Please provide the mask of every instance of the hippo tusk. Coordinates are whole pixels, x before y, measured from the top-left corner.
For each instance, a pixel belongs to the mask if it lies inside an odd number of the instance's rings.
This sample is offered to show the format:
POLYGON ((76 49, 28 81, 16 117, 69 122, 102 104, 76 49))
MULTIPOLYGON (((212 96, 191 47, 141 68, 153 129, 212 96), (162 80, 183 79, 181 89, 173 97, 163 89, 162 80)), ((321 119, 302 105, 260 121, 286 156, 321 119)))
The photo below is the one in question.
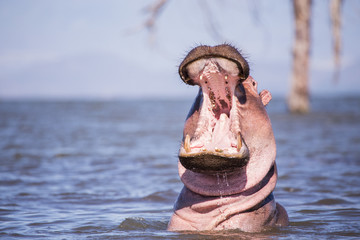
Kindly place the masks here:
POLYGON ((189 153, 191 151, 190 144, 190 136, 187 134, 185 138, 184 144, 184 148, 187 153, 189 153))
POLYGON ((242 139, 240 135, 240 132, 237 136, 237 151, 239 152, 242 146, 242 139))

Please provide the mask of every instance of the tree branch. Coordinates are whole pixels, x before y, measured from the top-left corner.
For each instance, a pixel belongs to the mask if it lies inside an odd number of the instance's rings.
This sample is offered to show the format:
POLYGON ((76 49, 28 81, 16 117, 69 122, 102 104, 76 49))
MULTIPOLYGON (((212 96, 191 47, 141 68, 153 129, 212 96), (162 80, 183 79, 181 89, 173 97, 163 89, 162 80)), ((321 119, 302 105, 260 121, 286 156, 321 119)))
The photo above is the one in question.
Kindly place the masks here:
POLYGON ((144 26, 146 28, 151 32, 154 29, 156 21, 161 12, 164 8, 165 4, 169 1, 167 0, 157 0, 157 1, 147 7, 146 10, 150 15, 150 17, 145 21, 144 26))
POLYGON ((153 2, 154 3, 145 7, 143 11, 144 11, 146 15, 149 15, 144 22, 136 27, 133 28, 126 31, 126 34, 133 34, 137 32, 141 31, 146 28, 149 32, 149 42, 152 44, 154 42, 155 36, 155 28, 157 20, 163 9, 168 0, 158 0, 153 2))

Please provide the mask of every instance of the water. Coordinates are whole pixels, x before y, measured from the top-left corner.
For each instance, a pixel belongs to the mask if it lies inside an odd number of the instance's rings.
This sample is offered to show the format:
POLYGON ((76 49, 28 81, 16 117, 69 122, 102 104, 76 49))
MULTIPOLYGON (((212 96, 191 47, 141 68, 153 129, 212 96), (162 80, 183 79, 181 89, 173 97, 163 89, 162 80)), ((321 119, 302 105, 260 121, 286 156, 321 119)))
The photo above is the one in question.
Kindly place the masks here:
MULTIPOLYGON (((278 146, 277 160, 279 176, 275 197, 287 210, 290 218, 290 226, 253 234, 231 231, 216 233, 174 233, 166 231, 167 223, 172 213, 172 207, 182 187, 177 171, 177 153, 181 138, 184 119, 192 101, 125 101, 103 102, 0 102, 0 238, 9 239, 222 239, 355 239, 360 237, 360 98, 343 98, 339 99, 313 99, 311 114, 302 116, 287 114, 282 100, 272 100, 268 108, 278 146)), ((226 181, 226 177, 219 175, 219 181, 226 181)))

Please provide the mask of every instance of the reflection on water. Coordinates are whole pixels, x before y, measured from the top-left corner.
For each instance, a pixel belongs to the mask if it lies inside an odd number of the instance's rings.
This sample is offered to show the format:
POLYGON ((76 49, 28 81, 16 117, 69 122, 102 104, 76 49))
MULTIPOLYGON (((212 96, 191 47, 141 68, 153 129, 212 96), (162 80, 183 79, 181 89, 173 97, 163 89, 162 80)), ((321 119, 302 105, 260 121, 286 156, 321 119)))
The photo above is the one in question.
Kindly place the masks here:
POLYGON ((29 239, 33 238, 70 239, 216 239, 221 235, 231 239, 245 238, 266 239, 285 239, 317 238, 337 239, 360 236, 360 184, 360 98, 344 98, 340 99, 313 99, 313 112, 308 115, 288 115, 282 100, 272 100, 268 108, 277 142, 277 158, 279 178, 275 194, 277 201, 287 208, 290 218, 290 226, 282 229, 271 229, 263 233, 249 234, 233 231, 216 233, 186 234, 166 232, 167 223, 172 213, 172 206, 182 187, 177 171, 177 153, 181 138, 184 119, 191 105, 191 101, 136 101, 88 102, 0 102, 0 237, 8 239, 29 239))

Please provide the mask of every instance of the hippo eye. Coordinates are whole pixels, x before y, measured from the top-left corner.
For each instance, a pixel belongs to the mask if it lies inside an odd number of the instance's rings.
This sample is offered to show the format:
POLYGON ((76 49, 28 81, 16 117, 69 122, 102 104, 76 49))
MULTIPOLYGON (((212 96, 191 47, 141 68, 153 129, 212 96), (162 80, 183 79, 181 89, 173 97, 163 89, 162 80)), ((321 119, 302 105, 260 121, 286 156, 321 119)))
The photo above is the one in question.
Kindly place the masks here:
POLYGON ((245 104, 246 102, 246 95, 244 86, 241 84, 239 84, 235 89, 235 95, 236 95, 238 99, 241 104, 245 104))

